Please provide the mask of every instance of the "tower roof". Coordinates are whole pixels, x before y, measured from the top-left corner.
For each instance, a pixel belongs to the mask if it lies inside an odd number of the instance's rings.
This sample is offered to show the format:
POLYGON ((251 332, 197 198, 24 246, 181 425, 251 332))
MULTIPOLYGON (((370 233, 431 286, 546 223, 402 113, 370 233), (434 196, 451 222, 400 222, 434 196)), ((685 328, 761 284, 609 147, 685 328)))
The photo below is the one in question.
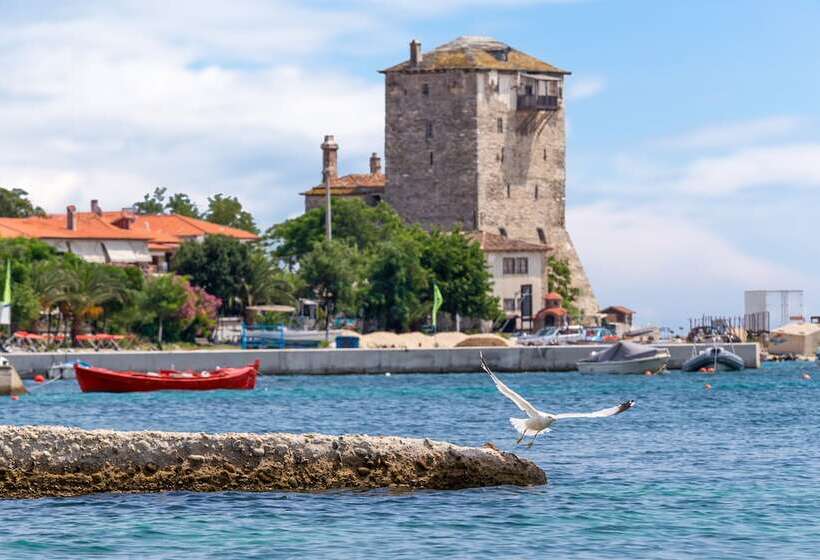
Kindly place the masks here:
POLYGON ((421 59, 416 65, 409 60, 383 70, 382 73, 399 72, 423 72, 459 69, 468 70, 499 70, 562 74, 570 73, 513 48, 506 44, 490 37, 474 36, 462 36, 431 51, 422 54, 421 59))

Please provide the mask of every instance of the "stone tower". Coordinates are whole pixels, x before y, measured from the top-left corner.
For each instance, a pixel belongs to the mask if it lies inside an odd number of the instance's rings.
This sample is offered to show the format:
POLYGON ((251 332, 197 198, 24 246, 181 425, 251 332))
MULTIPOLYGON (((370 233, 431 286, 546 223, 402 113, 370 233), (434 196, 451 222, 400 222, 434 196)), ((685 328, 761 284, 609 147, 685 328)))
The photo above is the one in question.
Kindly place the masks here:
POLYGON ((569 73, 488 37, 462 37, 423 54, 419 42, 410 43, 410 60, 382 71, 385 75, 386 114, 385 133, 387 188, 385 198, 406 220, 434 227, 485 231, 511 238, 550 245, 554 256, 569 261, 575 286, 582 290, 577 304, 587 315, 598 312, 598 303, 565 226, 565 148, 564 79, 569 73))

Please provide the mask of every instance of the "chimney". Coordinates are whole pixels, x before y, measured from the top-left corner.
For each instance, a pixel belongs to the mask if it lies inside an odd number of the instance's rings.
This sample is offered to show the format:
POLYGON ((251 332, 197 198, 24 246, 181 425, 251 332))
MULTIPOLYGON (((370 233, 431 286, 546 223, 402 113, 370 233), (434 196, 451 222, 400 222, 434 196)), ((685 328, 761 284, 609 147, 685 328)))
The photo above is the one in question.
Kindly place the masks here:
POLYGON ((132 226, 136 218, 133 208, 128 207, 121 210, 121 217, 114 223, 118 227, 128 230, 132 229, 132 226))
POLYGON ((413 39, 410 44, 410 62, 412 66, 418 66, 422 61, 421 43, 413 39))
POLYGON ((98 216, 102 216, 102 210, 97 199, 92 199, 91 202, 91 212, 97 215, 98 216))
POLYGON ((338 176, 337 156, 338 146, 333 135, 326 135, 322 144, 321 147, 323 154, 323 170, 322 175, 324 184, 335 180, 338 176))
POLYGON ((68 230, 75 231, 77 230, 77 225, 76 206, 72 205, 68 205, 66 211, 66 226, 68 230))
POLYGON ((381 159, 376 152, 373 152, 370 158, 370 171, 371 175, 373 175, 381 173, 381 159))

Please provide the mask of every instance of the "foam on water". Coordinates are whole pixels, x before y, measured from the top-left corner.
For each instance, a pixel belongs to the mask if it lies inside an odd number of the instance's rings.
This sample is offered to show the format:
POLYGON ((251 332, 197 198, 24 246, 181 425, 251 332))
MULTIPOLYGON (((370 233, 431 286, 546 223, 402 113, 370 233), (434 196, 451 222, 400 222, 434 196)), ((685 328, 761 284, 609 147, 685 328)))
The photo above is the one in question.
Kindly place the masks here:
MULTIPOLYGON (((638 558, 816 558, 820 543, 820 383, 801 378, 804 371, 816 371, 814 364, 768 364, 763 370, 711 375, 674 373, 664 376, 584 376, 573 373, 502 374, 503 379, 546 411, 590 410, 635 398, 637 408, 616 418, 559 424, 530 450, 519 448, 519 453, 536 461, 550 474, 550 486, 538 488, 494 488, 449 492, 336 492, 319 494, 175 493, 151 495, 97 495, 66 499, 0 501, 0 558, 77 557, 205 558, 231 557, 262 558, 299 556, 329 558, 453 557, 470 558, 539 557, 578 558, 625 557, 638 558)), ((386 376, 290 377, 262 378, 256 391, 112 395, 80 393, 73 382, 56 382, 18 401, 0 399, 0 424, 59 424, 89 428, 213 431, 364 433, 427 437, 478 446, 489 440, 508 450, 516 438, 506 418, 521 414, 483 375, 395 375, 386 376)))

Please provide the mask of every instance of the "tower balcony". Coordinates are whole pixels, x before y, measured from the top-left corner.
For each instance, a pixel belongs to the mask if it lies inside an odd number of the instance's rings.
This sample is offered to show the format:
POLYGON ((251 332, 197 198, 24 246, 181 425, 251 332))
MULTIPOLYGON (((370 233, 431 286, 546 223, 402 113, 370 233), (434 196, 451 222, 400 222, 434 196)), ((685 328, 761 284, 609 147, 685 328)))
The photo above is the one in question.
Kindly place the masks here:
POLYGON ((517 110, 554 111, 560 109, 561 104, 559 95, 530 95, 526 94, 517 96, 517 110))

